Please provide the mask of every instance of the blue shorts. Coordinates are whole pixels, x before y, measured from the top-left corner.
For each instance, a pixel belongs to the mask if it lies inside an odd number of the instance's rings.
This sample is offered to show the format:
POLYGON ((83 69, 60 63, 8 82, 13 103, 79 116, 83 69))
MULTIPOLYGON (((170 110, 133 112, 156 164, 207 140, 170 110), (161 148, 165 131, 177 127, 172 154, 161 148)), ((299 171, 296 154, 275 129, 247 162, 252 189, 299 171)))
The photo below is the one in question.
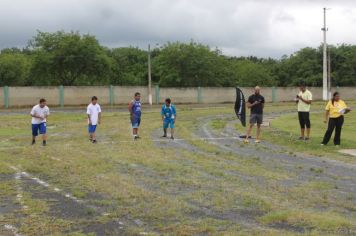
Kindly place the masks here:
POLYGON ((88 131, 90 134, 95 133, 97 126, 98 125, 88 125, 88 131))
POLYGON ((36 124, 32 124, 32 135, 34 136, 38 136, 38 133, 42 134, 46 134, 46 123, 44 122, 45 123, 36 124))
POLYGON ((175 125, 175 120, 173 119, 164 119, 163 124, 163 128, 166 129, 169 127, 172 129, 174 129, 175 125))
POLYGON ((139 128, 141 122, 141 118, 139 117, 135 117, 131 118, 131 120, 132 128, 139 128))

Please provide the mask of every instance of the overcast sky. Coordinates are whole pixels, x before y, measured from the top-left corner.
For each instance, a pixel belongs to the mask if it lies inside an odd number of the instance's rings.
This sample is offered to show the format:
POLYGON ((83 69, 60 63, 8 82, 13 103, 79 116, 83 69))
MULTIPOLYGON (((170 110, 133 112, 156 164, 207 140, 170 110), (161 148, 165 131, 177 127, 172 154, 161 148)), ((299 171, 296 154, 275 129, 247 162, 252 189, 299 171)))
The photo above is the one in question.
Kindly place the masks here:
POLYGON ((101 44, 111 47, 130 46, 146 47, 148 43, 161 45, 168 41, 181 41, 188 42, 192 39, 205 44, 222 49, 223 53, 228 55, 243 56, 253 55, 278 58, 285 54, 290 54, 305 46, 319 46, 322 40, 323 7, 331 8, 328 12, 328 42, 334 44, 347 43, 356 45, 356 1, 338 0, 211 0, 0 0, 0 48, 11 47, 23 47, 36 34, 36 30, 52 32, 59 30, 74 31, 96 35, 101 44))

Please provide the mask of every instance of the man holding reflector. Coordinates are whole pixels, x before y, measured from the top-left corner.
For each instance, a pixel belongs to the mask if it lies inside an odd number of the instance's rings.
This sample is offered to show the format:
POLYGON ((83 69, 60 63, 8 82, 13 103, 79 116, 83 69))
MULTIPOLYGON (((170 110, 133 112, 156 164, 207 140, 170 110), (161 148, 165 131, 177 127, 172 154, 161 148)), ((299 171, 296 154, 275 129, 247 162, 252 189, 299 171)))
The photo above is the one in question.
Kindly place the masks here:
POLYGON ((263 96, 260 93, 260 87, 256 86, 254 90, 254 94, 250 96, 247 103, 247 107, 251 110, 250 121, 250 125, 247 131, 246 137, 244 141, 245 144, 249 143, 249 138, 251 134, 252 129, 255 124, 257 124, 256 138, 255 143, 260 143, 260 140, 261 126, 263 122, 263 112, 265 100, 263 96))

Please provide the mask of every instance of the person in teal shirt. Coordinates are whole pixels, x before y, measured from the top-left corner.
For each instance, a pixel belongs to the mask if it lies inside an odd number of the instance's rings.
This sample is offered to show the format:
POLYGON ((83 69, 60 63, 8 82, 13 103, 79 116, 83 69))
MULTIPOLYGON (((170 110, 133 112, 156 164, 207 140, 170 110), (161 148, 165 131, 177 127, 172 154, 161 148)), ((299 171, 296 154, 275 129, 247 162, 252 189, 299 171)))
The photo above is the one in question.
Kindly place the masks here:
POLYGON ((172 103, 171 105, 171 100, 172 99, 168 98, 165 100, 165 104, 162 107, 161 113, 163 124, 164 135, 161 137, 167 137, 167 129, 170 128, 171 130, 171 139, 174 139, 174 129, 175 125, 176 117, 177 116, 175 107, 172 103))

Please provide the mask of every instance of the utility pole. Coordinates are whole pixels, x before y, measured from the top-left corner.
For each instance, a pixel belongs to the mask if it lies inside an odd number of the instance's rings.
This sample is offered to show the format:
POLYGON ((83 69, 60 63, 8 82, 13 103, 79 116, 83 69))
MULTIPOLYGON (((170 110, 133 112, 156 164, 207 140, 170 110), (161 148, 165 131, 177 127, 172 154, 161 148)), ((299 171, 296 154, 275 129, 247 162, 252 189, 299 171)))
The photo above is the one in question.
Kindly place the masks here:
POLYGON ((326 8, 323 9, 324 17, 324 27, 322 28, 323 34, 323 72, 323 99, 324 101, 328 100, 328 78, 327 60, 327 48, 326 33, 328 29, 327 30, 326 23, 326 8))
POLYGON ((151 54, 150 43, 148 46, 148 97, 149 95, 148 100, 150 105, 152 106, 152 88, 151 83, 152 85, 151 72, 151 54))
POLYGON ((328 48, 328 99, 331 99, 331 86, 332 88, 331 79, 331 51, 329 46, 328 48))

